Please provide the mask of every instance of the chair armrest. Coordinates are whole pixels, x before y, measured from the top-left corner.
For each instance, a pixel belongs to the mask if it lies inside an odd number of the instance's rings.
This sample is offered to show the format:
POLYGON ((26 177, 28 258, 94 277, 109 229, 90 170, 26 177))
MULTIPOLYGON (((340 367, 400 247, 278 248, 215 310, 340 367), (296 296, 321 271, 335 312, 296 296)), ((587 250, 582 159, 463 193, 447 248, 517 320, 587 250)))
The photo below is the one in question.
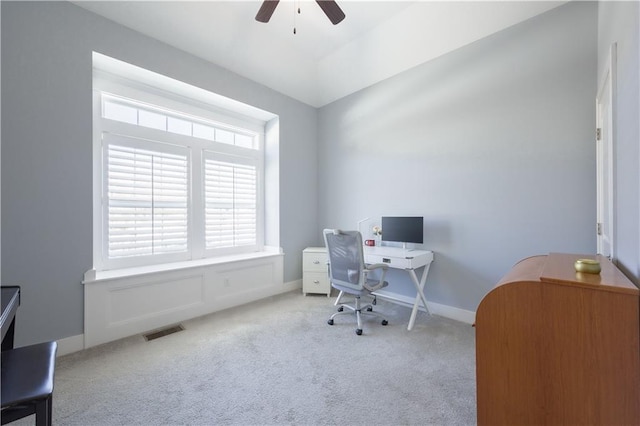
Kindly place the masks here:
POLYGON ((382 268, 384 271, 388 270, 389 266, 387 264, 383 264, 377 263, 379 264, 367 264, 366 266, 366 270, 369 271, 382 268))
POLYGON ((369 291, 373 292, 383 287, 384 287, 384 280, 386 272, 389 267, 385 264, 369 264, 363 272, 364 276, 363 287, 369 291), (375 286, 371 287, 367 284, 367 276, 370 271, 376 270, 377 269, 382 269, 380 276, 379 282, 375 286))

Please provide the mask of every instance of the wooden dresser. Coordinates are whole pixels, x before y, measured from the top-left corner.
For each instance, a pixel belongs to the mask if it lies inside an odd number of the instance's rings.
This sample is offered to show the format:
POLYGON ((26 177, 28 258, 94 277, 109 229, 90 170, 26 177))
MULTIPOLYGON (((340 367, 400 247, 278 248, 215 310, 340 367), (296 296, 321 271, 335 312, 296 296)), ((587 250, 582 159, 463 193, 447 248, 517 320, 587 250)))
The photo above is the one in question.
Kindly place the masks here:
POLYGON ((476 311, 477 425, 536 424, 611 425, 640 424, 640 291, 609 260, 600 256, 590 256, 552 253, 548 255, 527 258, 516 264, 491 292, 484 297, 476 311), (599 275, 576 273, 573 264, 577 258, 597 259, 603 269, 599 275))

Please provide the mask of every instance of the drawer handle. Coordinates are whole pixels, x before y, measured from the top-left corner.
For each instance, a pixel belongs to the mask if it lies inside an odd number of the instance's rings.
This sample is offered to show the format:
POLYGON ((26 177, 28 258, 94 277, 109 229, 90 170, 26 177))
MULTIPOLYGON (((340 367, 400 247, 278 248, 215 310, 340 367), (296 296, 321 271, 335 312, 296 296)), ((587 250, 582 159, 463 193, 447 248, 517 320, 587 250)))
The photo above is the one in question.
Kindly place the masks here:
POLYGON ((313 261, 314 264, 318 264, 321 263, 317 260, 313 261))
POLYGON ((315 284, 319 284, 319 280, 315 280, 313 281, 315 284))

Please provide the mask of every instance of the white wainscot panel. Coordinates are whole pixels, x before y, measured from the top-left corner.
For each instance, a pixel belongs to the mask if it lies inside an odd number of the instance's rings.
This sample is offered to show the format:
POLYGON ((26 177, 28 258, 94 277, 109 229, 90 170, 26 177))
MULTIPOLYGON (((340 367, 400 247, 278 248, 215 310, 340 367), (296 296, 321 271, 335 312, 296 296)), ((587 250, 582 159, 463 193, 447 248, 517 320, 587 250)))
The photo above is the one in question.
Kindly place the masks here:
POLYGON ((85 319, 84 344, 85 348, 175 324, 186 320, 288 291, 290 287, 283 284, 283 255, 228 262, 220 262, 210 265, 201 265, 174 270, 146 273, 138 275, 89 280, 85 281, 85 319))
POLYGON ((205 303, 203 285, 204 281, 202 275, 198 275, 175 280, 143 283, 135 286, 114 288, 108 290, 108 322, 113 326, 123 325, 129 322, 165 315, 173 311, 178 311, 196 307, 205 303))
POLYGON ((224 309, 264 298, 273 295, 274 284, 282 282, 282 277, 277 273, 274 263, 263 263, 252 265, 235 265, 231 268, 213 271, 211 279, 216 285, 216 306, 217 310, 224 309))

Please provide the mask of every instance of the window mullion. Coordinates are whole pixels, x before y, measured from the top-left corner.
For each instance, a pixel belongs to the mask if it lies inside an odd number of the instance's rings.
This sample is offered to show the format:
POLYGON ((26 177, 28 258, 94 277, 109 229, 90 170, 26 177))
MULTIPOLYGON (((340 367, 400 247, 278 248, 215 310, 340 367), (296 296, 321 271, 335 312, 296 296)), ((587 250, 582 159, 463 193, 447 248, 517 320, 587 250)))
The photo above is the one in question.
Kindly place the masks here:
POLYGON ((203 198, 204 198, 203 175, 203 154, 202 150, 194 150, 192 153, 192 163, 191 178, 192 182, 191 195, 192 202, 191 207, 192 228, 191 239, 194 260, 195 259, 205 258, 205 219, 204 210, 205 210, 203 198))

